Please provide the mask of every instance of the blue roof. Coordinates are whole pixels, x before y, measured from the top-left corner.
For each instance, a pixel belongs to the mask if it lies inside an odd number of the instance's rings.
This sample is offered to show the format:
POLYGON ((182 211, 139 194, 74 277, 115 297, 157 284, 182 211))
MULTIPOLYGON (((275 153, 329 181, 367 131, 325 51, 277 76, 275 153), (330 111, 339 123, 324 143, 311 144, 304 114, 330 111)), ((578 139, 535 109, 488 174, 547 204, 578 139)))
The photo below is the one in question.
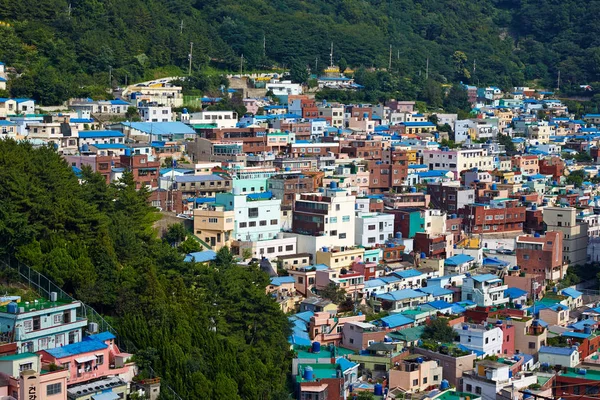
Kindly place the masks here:
POLYGON ((418 127, 424 126, 431 127, 435 127, 435 125, 431 122, 427 121, 425 122, 401 122, 400 125, 408 126, 412 127, 413 126, 420 126, 418 127))
POLYGON ((121 99, 115 99, 117 100, 112 100, 110 101, 111 105, 131 105, 130 103, 125 101, 121 99))
POLYGON ((456 314, 460 314, 464 313, 467 309, 464 307, 463 307, 456 303, 454 303, 452 304, 451 313, 456 314))
POLYGON ((109 391, 111 392, 104 392, 99 394, 95 394, 91 396, 91 400, 116 400, 120 399, 119 395, 115 392, 109 391))
POLYGON ((94 121, 93 119, 81 118, 71 118, 70 121, 72 123, 94 123, 94 121))
POLYGON ((364 288, 367 289, 386 285, 386 284, 383 280, 379 279, 371 279, 369 280, 364 282, 364 288))
POLYGON ((426 296, 425 293, 410 289, 403 289, 395 291, 375 296, 381 299, 392 301, 397 301, 406 299, 417 298, 426 296))
POLYGON ((568 356, 572 355, 573 353, 577 351, 577 349, 569 347, 561 347, 545 346, 541 346, 538 351, 539 353, 550 354, 568 356))
POLYGON ((571 288, 566 288, 561 291, 561 294, 568 296, 572 298, 577 298, 581 296, 582 296, 583 293, 571 288))
POLYGON ((125 126, 128 126, 134 129, 138 130, 147 134, 163 135, 178 134, 194 134, 196 133, 194 129, 188 125, 184 123, 176 121, 171 122, 127 122, 121 123, 125 126))
POLYGON ((510 263, 506 261, 493 257, 487 257, 483 259, 483 266, 492 266, 501 267, 508 266, 510 263))
POLYGON ((504 291, 504 295, 509 298, 512 299, 520 298, 521 297, 527 295, 527 291, 514 287, 510 287, 504 291))
POLYGON ((103 342, 107 340, 112 340, 116 339, 116 336, 110 332, 107 331, 96 334, 90 335, 84 338, 83 340, 94 340, 103 342))
POLYGON ((15 126, 18 125, 14 122, 6 120, 0 120, 0 126, 15 126))
POLYGON ((401 279, 395 276, 385 276, 378 279, 380 279, 385 283, 387 284, 397 282, 401 279))
POLYGON ((348 360, 347 359, 343 357, 340 357, 336 359, 336 363, 340 365, 342 372, 344 372, 348 370, 349 369, 356 367, 358 364, 348 360))
POLYGON ((417 290, 427 294, 429 294, 435 297, 436 297, 453 294, 454 292, 448 289, 440 287, 427 286, 422 288, 417 289, 417 290))
POLYGON ((428 168, 428 166, 424 164, 412 164, 414 165, 410 165, 409 164, 408 169, 413 169, 428 168))
POLYGON ((459 344, 458 346, 461 350, 475 353, 477 356, 481 356, 485 355, 485 352, 479 350, 473 349, 463 345, 464 344, 459 344))
POLYGON ((596 325, 598 322, 594 320, 590 319, 586 319, 577 322, 573 324, 569 325, 569 327, 578 330, 584 330, 586 327, 596 325))
POLYGON ((79 137, 82 138, 94 138, 115 137, 122 137, 126 136, 122 133, 118 131, 112 130, 96 130, 92 131, 80 131, 79 133, 79 137))
POLYGON ((592 334, 588 334, 579 332, 565 332, 561 335, 564 337, 578 338, 583 339, 587 338, 592 334))
POLYGON ((306 322, 304 323, 309 323, 312 316, 314 316, 314 312, 312 311, 303 311, 305 312, 300 312, 292 315, 291 314, 290 319, 296 319, 306 322))
POLYGON ((256 193, 248 194, 247 197, 247 199, 252 200, 258 200, 262 199, 269 200, 273 198, 273 195, 271 191, 266 191, 268 192, 256 193))
POLYGON ((79 355, 82 354, 102 350, 108 348, 108 345, 98 340, 83 340, 83 341, 52 349, 44 350, 55 358, 61 358, 79 355))
POLYGON ((492 280, 496 280, 500 279, 497 275, 491 274, 485 274, 481 275, 471 276, 473 277, 471 278, 478 282, 484 282, 492 280))
POLYGON ((398 276, 402 278, 409 278, 423 275, 422 273, 414 269, 407 269, 409 270, 397 271, 396 271, 391 274, 398 276))
POLYGON ((451 171, 443 170, 433 170, 429 171, 417 172, 417 175, 422 178, 435 177, 445 177, 451 171))
POLYGON ((215 252, 211 250, 206 250, 204 251, 196 252, 187 254, 184 259, 185 262, 204 262, 211 261, 216 259, 216 252, 215 252))
POLYGON ((112 144, 110 143, 103 143, 101 144, 93 144, 95 145, 92 145, 98 149, 128 149, 129 147, 123 144, 117 143, 112 144))
POLYGON ((5 82, 8 81, 4 78, 0 77, 0 82, 5 82))
POLYGON ((446 259, 445 261, 445 265, 456 266, 464 264, 469 262, 474 261, 474 258, 468 255, 463 254, 459 254, 446 259))
POLYGON ((271 278, 271 282, 270 280, 271 285, 277 286, 281 286, 282 284, 289 283, 295 283, 294 277, 290 276, 283 276, 281 277, 275 277, 271 278))
POLYGON ((452 308, 452 304, 449 303, 445 301, 440 300, 436 300, 428 303, 426 304, 438 310, 443 309, 452 308))
POLYGON ((392 329, 397 327, 414 323, 414 320, 411 319, 401 314, 396 314, 388 316, 387 316, 380 319, 383 325, 392 329))

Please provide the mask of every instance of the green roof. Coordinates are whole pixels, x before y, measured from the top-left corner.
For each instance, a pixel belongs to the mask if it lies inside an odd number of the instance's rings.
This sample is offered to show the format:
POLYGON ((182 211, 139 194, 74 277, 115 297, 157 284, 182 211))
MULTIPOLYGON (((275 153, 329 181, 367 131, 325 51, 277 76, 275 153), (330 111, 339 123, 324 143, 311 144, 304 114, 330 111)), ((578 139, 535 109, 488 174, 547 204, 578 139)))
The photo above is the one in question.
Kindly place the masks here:
POLYGON ((337 369, 338 363, 333 364, 302 364, 298 366, 298 371, 299 373, 296 378, 296 382, 302 382, 306 381, 301 374, 306 366, 310 366, 313 370, 313 380, 316 379, 337 378, 337 369))
POLYGON ((404 329, 395 332, 389 333, 389 336, 410 342, 412 342, 420 339, 426 326, 418 326, 415 327, 404 329))
POLYGON ((595 380, 600 381, 600 371, 590 369, 586 370, 586 374, 582 375, 577 373, 577 369, 573 368, 568 368, 568 372, 564 373, 563 373, 559 376, 562 376, 572 378, 579 378, 589 380, 595 380))
POLYGON ((480 396, 475 395, 472 393, 462 392, 452 391, 449 390, 436 397, 435 400, 463 400, 467 398, 471 398, 469 399, 474 400, 480 398, 482 397, 480 396))
POLYGON ((23 353, 10 355, 0 357, 0 361, 20 360, 21 359, 33 357, 38 357, 37 353, 25 352, 27 353, 23 353))
POLYGON ((211 129, 219 127, 216 125, 218 124, 194 124, 191 126, 195 129, 211 129))
MULTIPOLYGON (((297 353, 299 359, 312 359, 327 358, 331 358, 331 353, 328 347, 326 346, 321 347, 320 353, 313 353, 309 351, 310 347, 306 346, 294 346, 294 349, 297 353)), ((352 350, 344 348, 339 347, 335 347, 335 357, 339 357, 352 354, 356 354, 356 352, 352 350)))
MULTIPOLYGON (((27 302, 30 304, 26 304, 26 302, 22 301, 17 304, 19 308, 23 307, 26 313, 33 310, 38 310, 45 309, 62 306, 64 305, 71 304, 71 301, 62 301, 60 300, 56 302, 52 302, 48 300, 42 299, 38 299, 37 303, 33 301, 27 302)), ((8 305, 0 306, 0 312, 8 313, 7 306, 8 305)))

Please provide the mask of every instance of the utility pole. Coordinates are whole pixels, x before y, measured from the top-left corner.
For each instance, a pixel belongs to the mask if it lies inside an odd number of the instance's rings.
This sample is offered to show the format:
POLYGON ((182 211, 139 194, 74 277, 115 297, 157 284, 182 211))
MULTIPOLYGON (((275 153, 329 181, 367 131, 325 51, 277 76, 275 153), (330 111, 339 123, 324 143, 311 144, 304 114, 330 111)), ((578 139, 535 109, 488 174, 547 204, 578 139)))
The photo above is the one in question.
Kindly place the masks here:
POLYGON ((183 30, 184 23, 182 19, 181 21, 180 28, 180 34, 182 34, 183 30))
POLYGON ((330 59, 330 66, 333 67, 333 42, 331 42, 330 59))
POLYGON ((244 60, 244 56, 242 53, 240 63, 240 76, 242 75, 243 71, 243 64, 244 60))
POLYGON ((109 86, 112 90, 112 66, 109 66, 109 86))
POLYGON ((318 74, 318 57, 315 57, 315 74, 318 74))
POLYGON ((71 3, 69 3, 67 13, 68 11, 68 17, 70 20, 71 16, 72 7, 71 3))
POLYGON ((429 64, 429 58, 427 58, 426 61, 426 80, 428 80, 428 76, 429 64))
POLYGON ((263 57, 266 57, 266 36, 267 35, 263 34, 263 57))
POLYGON ((188 75, 191 76, 192 65, 193 47, 193 42, 190 42, 190 46, 189 61, 188 71, 188 75))
POLYGON ((560 89, 560 69, 558 72, 557 88, 558 92, 560 89))
POLYGON ((390 43, 389 54, 389 58, 388 71, 391 71, 392 61, 392 46, 390 43))
POLYGON ((127 87, 128 76, 126 73, 125 78, 125 87, 127 87))

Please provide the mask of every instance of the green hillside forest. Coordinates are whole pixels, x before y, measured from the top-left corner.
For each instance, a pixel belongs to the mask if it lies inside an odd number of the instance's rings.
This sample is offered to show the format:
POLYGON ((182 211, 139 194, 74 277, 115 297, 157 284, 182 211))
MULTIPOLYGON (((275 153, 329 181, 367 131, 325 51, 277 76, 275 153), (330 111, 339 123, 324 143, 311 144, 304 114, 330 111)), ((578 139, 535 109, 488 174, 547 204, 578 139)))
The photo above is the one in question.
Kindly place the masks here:
POLYGON ((111 70, 113 85, 153 78, 155 74, 187 72, 190 42, 194 43, 193 70, 199 71, 210 65, 211 69, 238 71, 242 53, 246 70, 286 66, 297 60, 317 71, 329 63, 330 45, 334 43, 334 63, 343 59, 352 67, 388 67, 392 45, 392 73, 406 80, 413 80, 425 74, 426 63, 429 58, 429 78, 439 83, 494 84, 501 87, 534 83, 551 88, 556 87, 559 69, 562 89, 600 81, 600 0, 582 2, 549 0, 459 0, 450 2, 439 0, 243 0, 24 0, 18 1, 0 0, 0 60, 15 68, 19 76, 11 84, 10 91, 13 96, 31 96, 45 104, 54 104, 73 96, 99 95, 108 84, 111 70))
MULTIPOLYGON (((33 149, 30 144, 1 140, 0 146, 0 256, 3 260, 12 255, 43 273, 76 297, 93 306, 110 319, 118 331, 121 342, 132 344, 137 348, 136 359, 142 369, 149 364, 183 399, 288 399, 286 376, 291 365, 288 320, 279 307, 264 291, 270 279, 265 273, 254 267, 242 268, 235 265, 229 251, 219 251, 216 263, 208 266, 183 261, 185 252, 193 249, 194 242, 173 230, 165 241, 157 239, 151 224, 157 219, 156 209, 148 205, 146 190, 136 191, 132 177, 126 175, 121 182, 108 186, 102 176, 85 169, 81 186, 68 164, 50 147, 33 149)), ((161 398, 172 399, 166 389, 161 392, 161 398)))

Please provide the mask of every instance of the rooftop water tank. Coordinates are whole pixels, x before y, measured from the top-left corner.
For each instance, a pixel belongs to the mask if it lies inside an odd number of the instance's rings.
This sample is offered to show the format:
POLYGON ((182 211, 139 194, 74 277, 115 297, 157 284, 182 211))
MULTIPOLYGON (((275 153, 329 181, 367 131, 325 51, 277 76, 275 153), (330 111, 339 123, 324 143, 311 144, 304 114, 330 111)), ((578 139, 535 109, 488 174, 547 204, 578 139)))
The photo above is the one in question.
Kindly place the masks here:
POLYGON ((396 232, 395 234, 395 238, 397 239, 401 239, 402 237, 402 233, 400 232, 396 232))
POLYGON ((312 367, 308 366, 306 366, 304 370, 304 380, 311 381, 313 380, 313 371, 312 367))
POLYGON ((7 312, 13 314, 17 314, 18 312, 18 304, 15 302, 10 302, 7 306, 7 312))
POLYGON ((337 182, 333 181, 331 182, 330 183, 330 188, 332 189, 336 189, 337 187, 337 182))
POLYGON ((578 374, 582 375, 586 375, 587 371, 586 369, 582 368, 581 367, 578 371, 578 374))
POLYGON ((462 330, 468 331, 467 330, 469 329, 468 325, 464 325, 462 326, 462 330))
POLYGON ((456 219, 457 218, 457 214, 451 214, 451 219, 456 219))
POLYGON ((497 186, 495 183, 491 185, 491 190, 497 190, 497 186))
POLYGON ((368 112, 364 112, 363 114, 363 118, 368 118, 369 115, 368 112))
POLYGON ((328 247, 322 247, 322 252, 328 252, 328 247))
POLYGON ((426 257, 426 255, 423 251, 420 255, 420 258, 425 259, 426 257))
POLYGON ((376 383, 374 387, 374 395, 377 396, 383 396, 383 387, 380 383, 376 383))
POLYGON ((321 343, 316 341, 312 343, 312 352, 315 353, 319 353, 321 348, 321 343))
POLYGON ((534 237, 537 238, 541 237, 540 236, 540 234, 536 232, 535 234, 534 232, 534 237))
POLYGON ((410 189, 410 193, 416 193, 417 191, 418 190, 414 187, 411 187, 410 189))
POLYGON ((584 329, 584 333, 587 334, 591 334, 592 332, 592 330, 590 326, 586 326, 584 329))
POLYGON ((440 387, 439 386, 440 391, 443 391, 449 389, 450 386, 448 381, 445 379, 444 378, 441 382, 440 387))
POLYGON ((422 364, 424 360, 422 357, 418 357, 417 359, 416 357, 416 362, 420 364, 422 364))
POLYGON ((537 210, 537 205, 535 204, 532 205, 532 209, 533 211, 537 210))

